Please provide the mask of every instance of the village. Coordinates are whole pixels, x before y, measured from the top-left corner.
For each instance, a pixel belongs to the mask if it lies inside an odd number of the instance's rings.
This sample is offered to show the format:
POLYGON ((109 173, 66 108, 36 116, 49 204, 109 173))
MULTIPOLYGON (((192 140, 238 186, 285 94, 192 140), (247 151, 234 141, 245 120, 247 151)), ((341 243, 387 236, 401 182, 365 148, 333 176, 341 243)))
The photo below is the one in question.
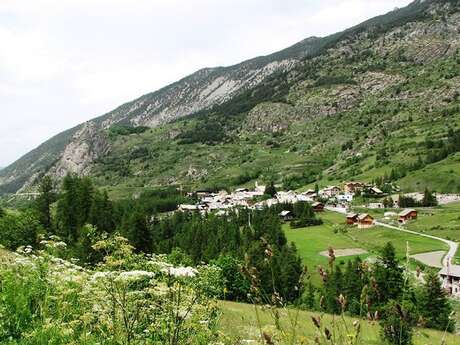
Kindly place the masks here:
MULTIPOLYGON (((309 189, 303 192, 289 191, 275 191, 274 195, 266 194, 267 187, 256 182, 254 189, 244 188, 239 188, 230 193, 224 190, 215 193, 208 191, 189 192, 188 196, 197 200, 195 204, 180 204, 178 210, 182 212, 199 212, 203 214, 213 212, 217 215, 222 216, 233 210, 241 208, 256 209, 282 204, 294 204, 300 202, 309 202, 315 212, 322 212, 326 208, 336 210, 347 215, 344 221, 349 225, 356 225, 360 228, 369 228, 375 225, 375 218, 367 213, 357 213, 349 212, 354 205, 362 209, 400 209, 399 200, 399 195, 388 195, 376 186, 360 182, 345 182, 342 187, 336 186, 328 186, 318 190, 309 189), (366 195, 368 202, 362 205, 353 204, 354 197, 366 195), (386 200, 380 201, 384 196, 386 200)), ((412 208, 405 208, 399 213, 389 211, 384 214, 385 218, 397 217, 399 223, 403 224, 410 220, 417 218, 417 211, 412 208)), ((460 195, 436 195, 439 204, 451 202, 460 201, 460 195)), ((292 216, 290 211, 286 210, 280 213, 280 217, 284 220, 290 220, 292 216)), ((424 194, 416 193, 410 193, 403 195, 418 200, 422 198, 424 194)))
MULTIPOLYGON (((244 188, 239 188, 230 193, 224 190, 215 193, 208 191, 196 191, 187 195, 198 201, 194 204, 183 204, 178 207, 178 212, 197 212, 202 214, 213 213, 218 216, 225 216, 231 211, 238 212, 238 209, 245 208, 256 210, 277 205, 287 205, 302 202, 308 202, 315 213, 320 213, 326 210, 343 214, 344 224, 351 226, 355 226, 359 229, 368 229, 378 226, 387 226, 400 229, 407 222, 417 220, 419 212, 414 208, 404 208, 399 205, 399 199, 401 195, 420 201, 424 195, 420 193, 394 194, 386 194, 376 186, 360 182, 345 182, 342 187, 336 186, 328 186, 324 188, 309 189, 303 192, 289 191, 276 191, 273 195, 267 194, 267 186, 260 185, 256 182, 254 189, 244 188), (384 223, 379 222, 371 213, 378 209, 382 209, 384 223), (363 195, 367 196, 367 203, 361 204, 352 202, 363 195), (360 213, 352 211, 353 209, 368 210, 360 213)), ((439 273, 443 288, 453 297, 460 298, 460 265, 456 265, 451 262, 457 248, 457 244, 450 241, 454 246, 453 253, 447 253, 444 258, 442 268, 439 273)), ((438 204, 446 204, 460 201, 460 195, 454 194, 436 194, 438 204)), ((294 216, 291 210, 284 209, 279 214, 280 219, 285 222, 293 220, 294 216)))

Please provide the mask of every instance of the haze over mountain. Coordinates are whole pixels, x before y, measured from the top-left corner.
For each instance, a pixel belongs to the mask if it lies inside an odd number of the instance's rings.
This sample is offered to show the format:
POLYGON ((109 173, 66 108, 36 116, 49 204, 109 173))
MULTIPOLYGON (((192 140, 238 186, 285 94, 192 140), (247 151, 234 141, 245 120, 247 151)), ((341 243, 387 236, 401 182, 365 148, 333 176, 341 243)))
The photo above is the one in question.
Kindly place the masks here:
MULTIPOLYGON (((372 19, 343 32, 322 38, 308 38, 286 49, 267 56, 258 57, 230 67, 206 68, 164 88, 125 104, 111 112, 60 134, 29 153, 0 173, 0 187, 2 192, 14 192, 34 185, 38 177, 48 173, 59 178, 70 172, 93 175, 101 185, 140 188, 147 186, 182 183, 196 185, 223 184, 238 185, 258 178, 282 180, 291 176, 305 184, 326 178, 330 181, 356 177, 373 178, 396 169, 408 171, 401 161, 411 162, 432 154, 429 147, 425 151, 414 149, 429 133, 436 141, 450 140, 443 129, 447 115, 454 132, 458 122, 458 41, 459 24, 458 1, 427 1, 414 1, 406 7, 372 19), (404 135, 407 131, 415 133, 411 141, 404 135), (420 86, 421 79, 431 81, 420 86)), ((423 166, 452 158, 450 151, 439 160, 427 159, 423 166)), ((448 183, 456 188, 459 176, 451 175, 448 183)), ((396 180, 405 178, 402 173, 396 180)))

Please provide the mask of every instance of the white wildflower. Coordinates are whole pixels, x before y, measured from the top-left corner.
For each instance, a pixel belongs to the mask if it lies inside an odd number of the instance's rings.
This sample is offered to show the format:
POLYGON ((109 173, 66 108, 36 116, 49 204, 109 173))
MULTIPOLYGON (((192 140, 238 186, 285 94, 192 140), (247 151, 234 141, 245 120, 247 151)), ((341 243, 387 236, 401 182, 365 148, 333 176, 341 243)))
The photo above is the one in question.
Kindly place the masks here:
POLYGON ((176 277, 194 277, 198 274, 197 270, 191 267, 170 267, 160 270, 163 272, 169 275, 176 277))
POLYGON ((133 281, 145 279, 150 279, 154 278, 155 274, 153 272, 141 271, 129 271, 125 272, 122 272, 117 279, 119 280, 126 281, 133 281))
POLYGON ((64 249, 68 246, 67 245, 65 242, 59 241, 60 242, 55 242, 53 245, 54 248, 64 249))

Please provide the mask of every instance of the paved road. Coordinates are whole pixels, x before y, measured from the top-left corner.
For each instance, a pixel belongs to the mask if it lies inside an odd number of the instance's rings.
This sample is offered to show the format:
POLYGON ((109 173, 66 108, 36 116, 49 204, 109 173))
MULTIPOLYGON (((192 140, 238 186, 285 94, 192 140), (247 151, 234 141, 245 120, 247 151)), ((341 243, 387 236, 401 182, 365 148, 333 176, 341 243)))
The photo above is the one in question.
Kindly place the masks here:
POLYGON ((455 242, 441 238, 426 234, 421 233, 414 231, 408 230, 401 227, 398 227, 384 223, 376 221, 376 225, 386 227, 391 229, 408 233, 436 240, 443 242, 449 246, 449 249, 447 253, 442 260, 442 264, 444 268, 450 265, 452 266, 453 264, 452 259, 454 258, 458 248, 458 244, 455 242))
MULTIPOLYGON (((452 241, 438 237, 409 230, 384 223, 377 221, 375 223, 376 225, 386 227, 391 229, 408 233, 424 237, 429 238, 440 241, 448 245, 449 249, 445 256, 442 259, 442 266, 445 267, 453 265, 452 259, 454 258, 458 248, 458 244, 452 241)), ((340 208, 326 207, 326 209, 331 211, 336 212, 343 214, 346 214, 347 212, 345 208, 340 208)))

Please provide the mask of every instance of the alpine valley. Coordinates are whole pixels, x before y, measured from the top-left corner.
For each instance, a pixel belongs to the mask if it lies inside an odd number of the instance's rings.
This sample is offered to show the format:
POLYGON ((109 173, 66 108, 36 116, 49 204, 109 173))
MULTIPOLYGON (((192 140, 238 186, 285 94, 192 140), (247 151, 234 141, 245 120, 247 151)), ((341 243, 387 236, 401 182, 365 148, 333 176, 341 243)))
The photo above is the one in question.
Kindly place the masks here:
MULTIPOLYGON (((170 85, 125 104, 115 110, 55 136, 8 167, 0 168, 0 345, 243 345, 459 345, 460 333, 460 0, 417 0, 406 6, 326 37, 310 37, 286 49, 228 67, 205 68, 170 85)), ((86 1, 59 2, 59 9, 73 17, 77 8, 98 18, 108 10, 86 1)), ((138 13, 142 7, 136 1, 109 2, 118 10, 129 7, 138 13)), ((102 36, 117 40, 119 35, 101 24, 102 36)), ((78 19, 64 25, 79 35, 78 19)), ((181 10, 179 1, 171 1, 172 12, 181 10)), ((75 40, 76 50, 86 53, 75 40)))

